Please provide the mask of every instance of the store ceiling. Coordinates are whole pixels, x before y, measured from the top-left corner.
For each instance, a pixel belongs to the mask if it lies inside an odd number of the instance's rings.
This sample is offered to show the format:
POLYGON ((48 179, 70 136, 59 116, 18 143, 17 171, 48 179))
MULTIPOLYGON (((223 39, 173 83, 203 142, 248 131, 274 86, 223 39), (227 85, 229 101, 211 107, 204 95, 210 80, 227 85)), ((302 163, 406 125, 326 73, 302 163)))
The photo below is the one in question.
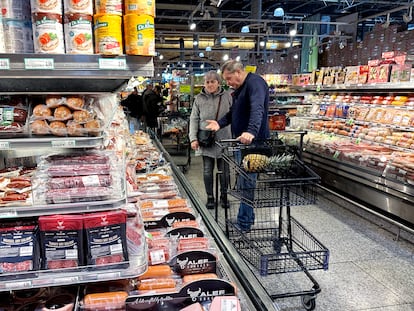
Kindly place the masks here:
POLYGON ((414 6, 413 0, 400 1, 372 0, 318 0, 304 1, 288 0, 284 1, 264 0, 194 0, 190 1, 180 0, 157 0, 156 7, 155 29, 156 33, 156 51, 164 58, 155 57, 155 68, 161 68, 169 64, 187 61, 197 63, 202 62, 217 67, 222 61, 222 54, 227 53, 231 57, 237 54, 247 55, 251 53, 257 53, 261 48, 272 49, 276 52, 285 50, 287 42, 300 46, 303 38, 303 26, 308 25, 318 25, 320 35, 323 28, 326 34, 338 37, 346 36, 348 40, 357 40, 362 33, 371 29, 375 24, 387 22, 388 14, 390 23, 398 23, 407 25, 407 17, 411 16, 410 7, 414 6), (275 8, 284 8, 284 17, 274 17, 275 8), (290 27, 297 27, 298 35, 292 38, 288 34, 290 27), (242 26, 249 26, 250 33, 241 33, 242 26), (329 17, 330 26, 326 28, 327 22, 321 22, 322 17, 329 17), (188 26, 192 22, 196 23, 196 30, 190 30, 188 26), (228 38, 226 44, 219 41, 224 37, 228 38), (259 45, 259 41, 266 41, 265 47, 259 45), (207 46, 212 48, 211 53, 205 50, 207 46), (196 46, 192 44, 196 39, 200 43, 196 46), (351 23, 351 29, 344 26, 351 23), (317 21, 309 21, 316 17, 317 21))

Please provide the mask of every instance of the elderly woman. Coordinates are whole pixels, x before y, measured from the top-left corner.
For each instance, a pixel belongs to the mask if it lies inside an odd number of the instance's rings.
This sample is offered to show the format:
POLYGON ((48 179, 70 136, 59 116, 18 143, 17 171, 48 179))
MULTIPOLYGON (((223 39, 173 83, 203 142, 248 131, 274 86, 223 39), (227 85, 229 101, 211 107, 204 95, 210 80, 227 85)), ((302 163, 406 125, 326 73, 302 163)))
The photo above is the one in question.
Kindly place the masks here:
MULTIPOLYGON (((215 71, 208 71, 204 77, 204 86, 201 92, 195 97, 190 118, 189 137, 192 149, 196 150, 200 149, 203 161, 203 176, 206 194, 207 194, 207 208, 212 209, 215 207, 215 203, 213 190, 214 178, 214 173, 215 163, 217 163, 217 169, 223 172, 220 177, 220 186, 221 194, 220 198, 222 207, 228 208, 227 193, 228 169, 227 165, 222 158, 221 148, 215 144, 209 147, 204 147, 200 146, 197 135, 199 130, 205 130, 207 125, 206 120, 218 120, 229 112, 232 101, 231 94, 221 87, 221 76, 215 71)), ((215 141, 231 138, 230 127, 224 127, 216 132, 215 141)))

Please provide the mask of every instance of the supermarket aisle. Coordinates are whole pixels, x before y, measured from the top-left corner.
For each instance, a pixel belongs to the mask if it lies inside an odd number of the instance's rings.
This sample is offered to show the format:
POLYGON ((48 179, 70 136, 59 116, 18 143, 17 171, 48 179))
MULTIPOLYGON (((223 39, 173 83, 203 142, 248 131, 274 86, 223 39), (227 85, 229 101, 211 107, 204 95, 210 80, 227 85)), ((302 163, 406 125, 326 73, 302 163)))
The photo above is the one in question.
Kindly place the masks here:
MULTIPOLYGON (((292 215, 330 250, 329 270, 317 270, 311 272, 323 291, 316 297, 316 310, 329 311, 360 311, 364 310, 387 311, 414 311, 414 236, 402 231, 400 239, 396 239, 398 230, 394 227, 363 211, 359 208, 354 208, 347 203, 342 202, 323 191, 320 191, 317 205, 292 207, 292 215)), ((311 289, 312 284, 303 272, 294 272, 261 277, 256 273, 267 290, 272 293, 284 293, 292 291, 305 291, 311 289)), ((205 201, 202 179, 201 162, 201 157, 193 157, 191 165, 185 176, 199 193, 200 197, 205 201)), ((299 296, 276 300, 282 311, 304 310, 299 296)))

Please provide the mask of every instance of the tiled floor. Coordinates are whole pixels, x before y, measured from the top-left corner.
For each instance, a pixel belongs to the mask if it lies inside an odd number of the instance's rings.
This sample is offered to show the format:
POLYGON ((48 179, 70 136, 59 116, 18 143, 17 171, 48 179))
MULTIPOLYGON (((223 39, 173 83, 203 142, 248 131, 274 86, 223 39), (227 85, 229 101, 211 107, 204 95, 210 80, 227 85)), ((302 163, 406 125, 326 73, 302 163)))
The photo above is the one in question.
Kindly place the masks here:
MULTIPOLYGON (((311 272, 322 289, 316 299, 316 310, 327 311, 360 311, 364 310, 387 311, 414 311, 414 236, 406 232, 400 232, 395 227, 348 203, 340 201, 325 191, 319 191, 317 205, 292 207, 292 215, 309 231, 330 250, 329 268, 327 271, 317 270, 311 272), (397 233, 401 234, 397 240, 397 233)), ((263 277, 256 273, 261 282, 269 293, 284 293, 294 291, 305 291, 311 289, 312 284, 303 272, 275 274, 263 277)), ((202 166, 200 157, 192 157, 186 176, 189 181, 198 192, 199 197, 205 200, 204 188, 202 180, 202 166)), ((290 297, 276 300, 280 310, 286 311, 304 310, 300 297, 290 297)))

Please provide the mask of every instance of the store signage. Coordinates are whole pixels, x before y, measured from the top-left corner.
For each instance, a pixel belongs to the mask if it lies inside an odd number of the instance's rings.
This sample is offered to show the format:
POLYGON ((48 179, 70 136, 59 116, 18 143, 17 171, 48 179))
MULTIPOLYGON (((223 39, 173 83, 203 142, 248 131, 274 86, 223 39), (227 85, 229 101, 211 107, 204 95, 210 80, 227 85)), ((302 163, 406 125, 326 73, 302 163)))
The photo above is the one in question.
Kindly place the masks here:
POLYGON ((0 70, 9 70, 10 68, 10 60, 7 58, 0 58, 0 70))
POLYGON ((24 61, 24 65, 26 70, 53 70, 54 68, 54 59, 52 58, 25 58, 24 61))
POLYGON ((126 59, 124 58, 100 58, 99 61, 99 69, 104 70, 125 70, 126 68, 126 59))

